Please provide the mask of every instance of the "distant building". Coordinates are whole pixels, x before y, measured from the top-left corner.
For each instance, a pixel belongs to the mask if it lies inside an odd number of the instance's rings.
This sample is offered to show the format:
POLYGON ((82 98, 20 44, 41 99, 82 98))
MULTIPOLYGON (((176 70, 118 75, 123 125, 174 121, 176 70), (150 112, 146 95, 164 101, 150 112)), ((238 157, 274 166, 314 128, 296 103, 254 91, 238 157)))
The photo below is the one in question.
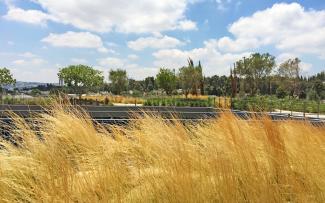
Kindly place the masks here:
POLYGON ((64 79, 63 78, 59 78, 59 86, 62 86, 60 87, 64 86, 64 79))

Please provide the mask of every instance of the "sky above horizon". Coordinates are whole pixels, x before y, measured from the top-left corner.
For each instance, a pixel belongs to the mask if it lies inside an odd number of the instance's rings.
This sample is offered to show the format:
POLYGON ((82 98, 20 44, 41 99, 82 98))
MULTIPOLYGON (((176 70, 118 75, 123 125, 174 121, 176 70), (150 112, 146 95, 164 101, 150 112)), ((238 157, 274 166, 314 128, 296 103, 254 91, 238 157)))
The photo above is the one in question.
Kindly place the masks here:
POLYGON ((269 53, 275 56, 278 64, 290 58, 298 57, 302 60, 301 67, 305 75, 309 75, 325 70, 325 1, 313 0, 289 1, 255 0, 165 0, 158 1, 148 0, 130 1, 126 0, 14 0, 0 0, 0 67, 8 67, 18 81, 47 82, 58 82, 57 75, 58 70, 71 64, 83 64, 92 66, 103 71, 107 79, 109 70, 119 68, 126 69, 130 78, 139 79, 155 75, 161 67, 176 69, 187 64, 187 58, 191 58, 197 63, 200 59, 205 76, 229 74, 229 69, 235 61, 254 52, 269 53))

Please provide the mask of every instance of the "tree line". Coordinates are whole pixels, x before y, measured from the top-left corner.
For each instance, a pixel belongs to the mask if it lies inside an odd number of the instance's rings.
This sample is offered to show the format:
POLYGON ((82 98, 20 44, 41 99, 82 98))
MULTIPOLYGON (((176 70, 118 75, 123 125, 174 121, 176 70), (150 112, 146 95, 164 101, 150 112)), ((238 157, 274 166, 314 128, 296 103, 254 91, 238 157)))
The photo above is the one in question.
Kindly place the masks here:
MULTIPOLYGON (((176 71, 175 69, 161 68, 155 77, 148 77, 142 80, 135 80, 128 77, 126 70, 120 69, 114 69, 110 70, 108 75, 109 81, 105 82, 103 72, 86 65, 70 65, 59 70, 58 76, 62 85, 61 90, 70 93, 82 94, 88 92, 108 91, 117 94, 125 94, 132 93, 139 96, 152 93, 171 95, 176 94, 183 94, 187 97, 189 94, 196 95, 208 95, 240 97, 246 96, 265 95, 275 95, 280 98, 288 97, 304 99, 325 99, 325 71, 308 77, 302 75, 301 62, 299 58, 289 59, 278 65, 275 63, 275 57, 267 53, 254 53, 235 62, 231 68, 228 76, 225 75, 221 76, 216 75, 207 77, 203 75, 203 68, 200 61, 196 64, 189 57, 187 65, 180 68, 176 71)), ((4 68, 0 70, 0 81, 1 85, 14 83, 15 81, 10 73, 9 69, 4 68)))
POLYGON ((278 65, 275 63, 275 57, 267 53, 254 53, 235 62, 228 75, 219 76, 217 75, 207 77, 203 75, 203 69, 200 61, 196 64, 189 57, 187 65, 180 68, 176 71, 175 69, 161 68, 155 77, 148 77, 143 80, 136 80, 128 78, 126 70, 121 69, 109 70, 109 82, 105 83, 102 72, 94 71, 91 74, 88 69, 92 67, 81 65, 71 66, 61 69, 58 76, 65 81, 65 85, 76 89, 80 88, 84 91, 88 91, 95 88, 102 90, 109 91, 115 94, 119 94, 131 92, 141 95, 156 91, 160 91, 167 95, 180 94, 187 96, 190 94, 195 95, 204 94, 220 96, 239 96, 272 95, 276 95, 280 98, 288 97, 318 99, 325 99, 325 93, 324 87, 325 79, 325 75, 324 71, 309 77, 303 76, 301 66, 301 61, 297 58, 289 59, 278 65), (67 75, 63 74, 69 70, 72 71, 74 69, 79 70, 67 75), (85 73, 80 73, 81 69, 85 69, 85 73), (92 85, 86 81, 95 81, 92 85), (85 82, 79 80, 82 77, 85 82))

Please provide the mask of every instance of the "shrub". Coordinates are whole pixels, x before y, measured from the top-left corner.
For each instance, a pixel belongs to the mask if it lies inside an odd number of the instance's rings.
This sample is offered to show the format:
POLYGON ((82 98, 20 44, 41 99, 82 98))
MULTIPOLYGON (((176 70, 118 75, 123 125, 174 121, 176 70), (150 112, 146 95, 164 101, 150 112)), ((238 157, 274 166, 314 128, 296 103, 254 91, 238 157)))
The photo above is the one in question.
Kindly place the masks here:
POLYGON ((180 106, 199 107, 206 107, 213 106, 213 100, 209 98, 207 99, 197 99, 191 98, 187 99, 183 98, 148 98, 144 103, 145 106, 150 106, 154 105, 159 106, 180 106))
POLYGON ((281 87, 279 87, 276 91, 277 98, 283 99, 284 98, 287 96, 287 92, 285 91, 286 90, 281 87))

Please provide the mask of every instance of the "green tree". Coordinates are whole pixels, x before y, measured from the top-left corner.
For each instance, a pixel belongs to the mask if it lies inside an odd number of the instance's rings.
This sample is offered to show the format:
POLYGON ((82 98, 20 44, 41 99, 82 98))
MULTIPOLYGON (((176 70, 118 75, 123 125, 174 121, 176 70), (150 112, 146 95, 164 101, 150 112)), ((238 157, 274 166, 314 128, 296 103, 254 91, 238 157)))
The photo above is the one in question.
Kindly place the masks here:
POLYGON ((320 80, 316 80, 313 85, 312 89, 314 90, 316 94, 319 99, 324 99, 325 93, 325 83, 320 80))
POLYGON ((116 94, 121 94, 122 91, 126 91, 128 86, 128 79, 126 70, 118 69, 116 70, 111 70, 109 73, 109 80, 111 81, 111 85, 113 93, 116 94))
POLYGON ((193 71, 194 71, 192 67, 190 66, 186 67, 184 67, 180 68, 179 73, 179 79, 181 87, 186 98, 187 98, 193 86, 193 71))
POLYGON ((104 79, 104 77, 101 71, 96 70, 89 66, 83 65, 71 65, 69 66, 61 69, 58 74, 59 79, 64 81, 64 85, 72 89, 75 93, 80 94, 90 89, 97 88, 103 85, 104 79))
POLYGON ((201 64, 200 61, 198 66, 194 66, 194 64, 193 60, 189 58, 188 61, 188 65, 189 66, 180 68, 179 73, 179 77, 180 83, 186 97, 187 99, 187 97, 190 92, 193 94, 197 95, 198 93, 198 89, 201 89, 201 93, 203 93, 204 92, 203 87, 204 89, 203 82, 203 77, 201 64))
POLYGON ((222 95, 221 88, 220 88, 221 86, 219 82, 220 82, 219 78, 221 78, 217 75, 213 75, 215 76, 207 77, 205 79, 205 86, 206 90, 205 91, 210 95, 214 95, 218 96, 222 95))
POLYGON ((10 71, 9 69, 5 68, 0 68, 0 92, 1 90, 0 96, 2 101, 3 87, 3 85, 8 85, 17 83, 16 82, 16 81, 13 77, 13 76, 10 71))
POLYGON ((176 86, 176 83, 177 79, 174 71, 173 71, 169 69, 164 68, 160 68, 159 72, 156 77, 156 81, 158 85, 159 88, 163 89, 166 93, 167 95, 171 95, 172 91, 175 90, 176 86))
POLYGON ((144 82, 145 81, 141 80, 128 79, 128 90, 136 91, 139 92, 143 92, 144 88, 144 82))
POLYGON ((276 95, 278 99, 279 98, 282 99, 286 97, 287 93, 283 87, 279 87, 276 91, 276 95))
POLYGON ((235 63, 235 70, 239 77, 240 83, 240 92, 244 94, 246 93, 247 87, 247 86, 251 86, 252 82, 251 73, 250 75, 249 66, 249 59, 248 59, 245 57, 243 57, 243 58, 235 63))
POLYGON ((301 69, 299 65, 301 61, 300 59, 296 58, 294 59, 289 59, 284 62, 280 64, 278 71, 278 75, 282 76, 280 77, 291 78, 299 78, 300 76, 301 69))
POLYGON ((280 86, 285 87, 289 89, 290 96, 295 96, 299 95, 299 81, 300 77, 301 69, 299 65, 301 61, 297 58, 293 59, 289 59, 286 61, 280 64, 279 68, 278 69, 278 75, 280 78, 280 86))
POLYGON ((146 92, 150 92, 150 91, 154 90, 155 86, 155 82, 154 77, 146 77, 144 81, 144 89, 146 92))
POLYGON ((248 86, 250 91, 250 94, 253 95, 257 93, 258 92, 260 92, 262 84, 260 84, 264 81, 268 81, 267 78, 269 77, 273 70, 276 64, 275 61, 275 57, 267 53, 262 54, 258 53, 254 53, 248 58, 244 57, 244 58, 236 62, 236 65, 235 70, 242 80, 245 80, 245 82, 248 86))
POLYGON ((261 87, 261 81, 268 81, 268 78, 273 70, 276 64, 275 61, 275 57, 267 53, 264 54, 256 53, 251 56, 251 66, 253 74, 254 86, 253 93, 256 93, 258 90, 260 93, 261 87))

